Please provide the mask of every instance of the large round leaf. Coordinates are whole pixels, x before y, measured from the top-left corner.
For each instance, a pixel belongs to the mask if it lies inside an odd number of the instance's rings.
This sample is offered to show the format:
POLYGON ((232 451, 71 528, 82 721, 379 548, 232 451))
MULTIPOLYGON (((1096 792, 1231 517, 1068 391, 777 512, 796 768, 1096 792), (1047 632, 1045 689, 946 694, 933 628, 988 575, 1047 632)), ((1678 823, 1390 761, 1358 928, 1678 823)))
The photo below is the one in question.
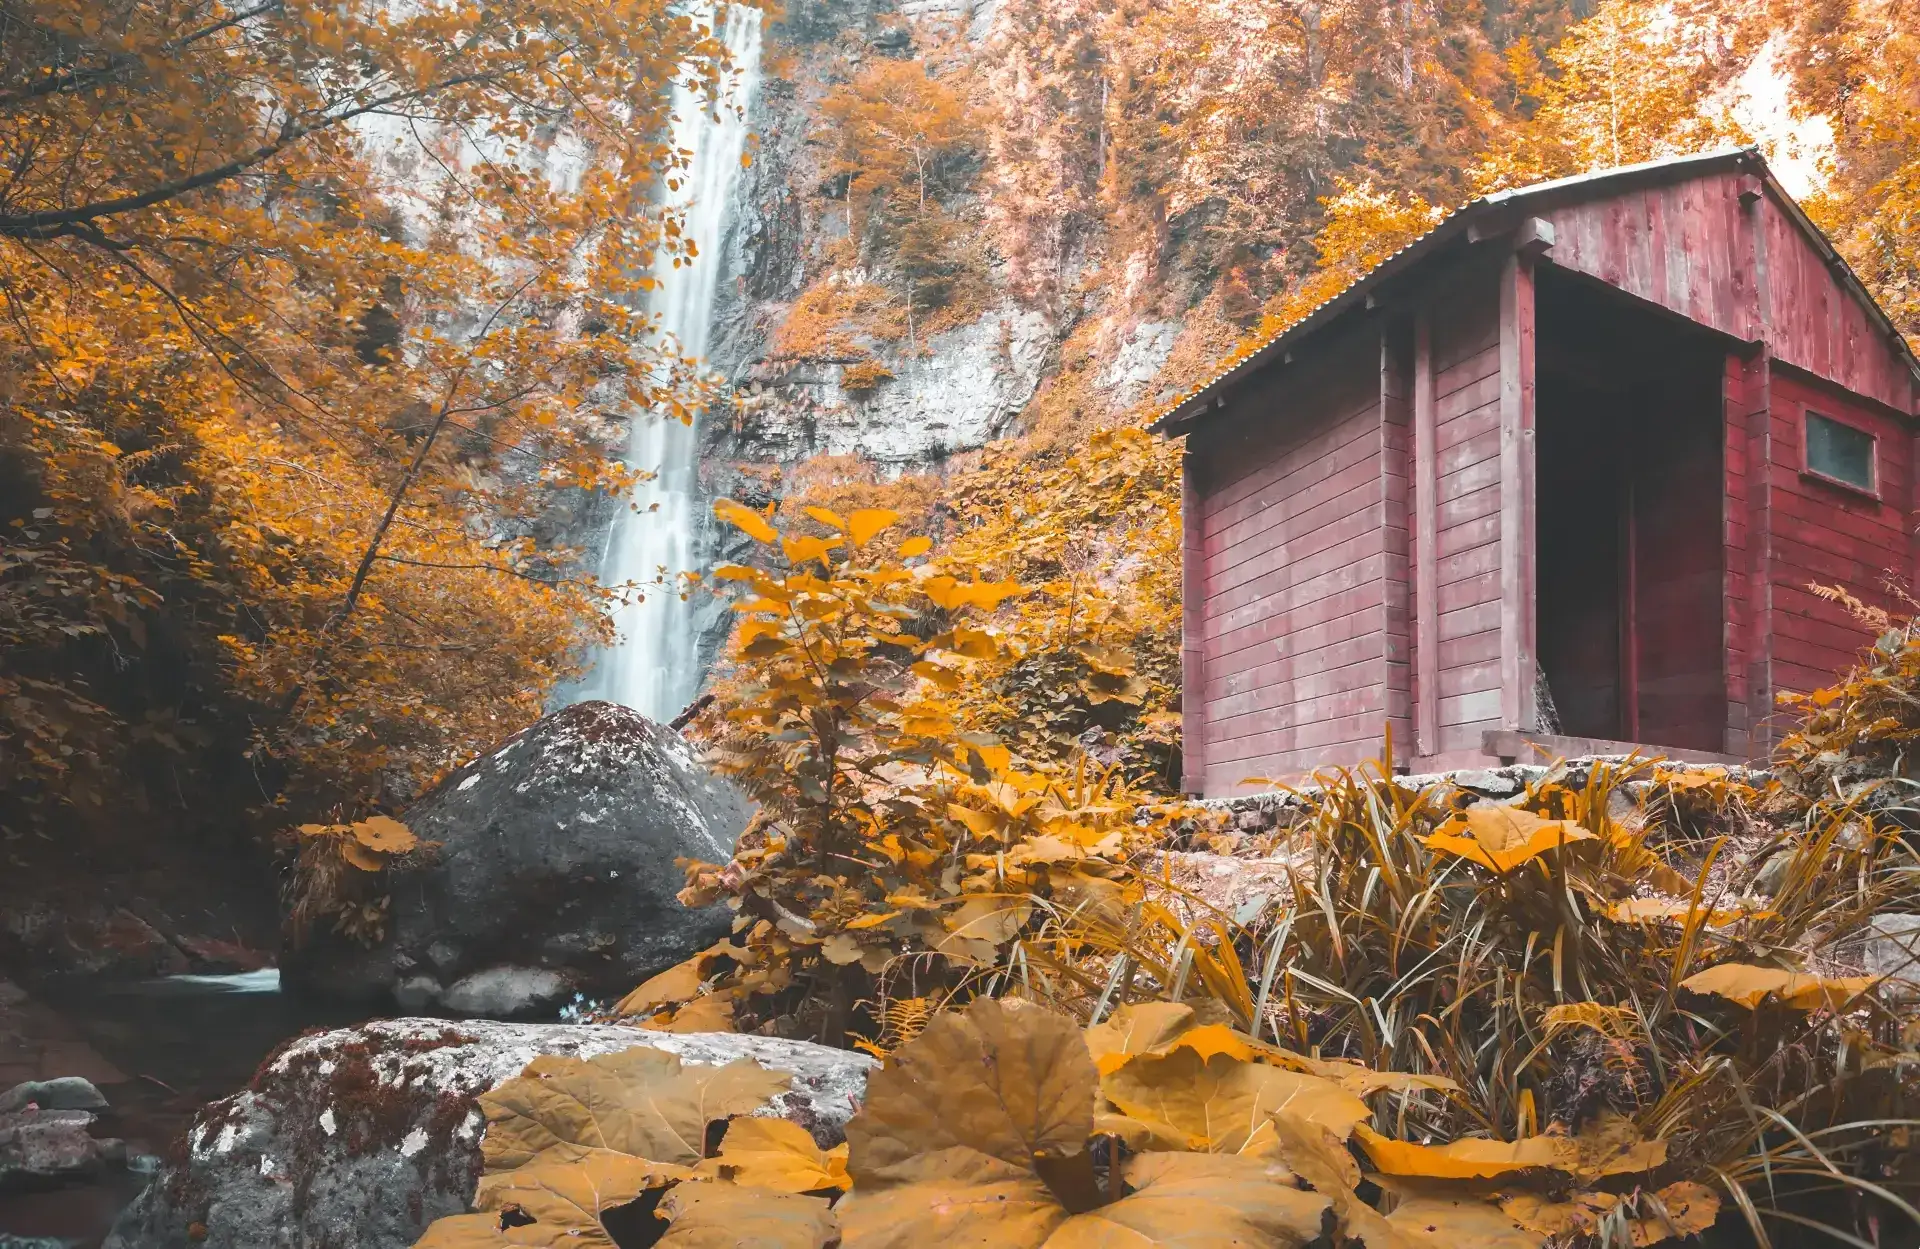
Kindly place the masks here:
POLYGON ((941 1014, 870 1077, 864 1109, 848 1126, 849 1169, 858 1187, 890 1183, 889 1171, 919 1156, 961 1147, 1027 1169, 1036 1155, 1065 1156, 1083 1151, 1092 1128, 1097 1075, 1080 1030, 1067 1017, 1038 1008, 978 999, 963 1013, 941 1014))
POLYGON ((677 1056, 650 1048, 639 1047, 586 1060, 556 1056, 538 1056, 522 1074, 478 1098, 489 1124, 481 1147, 488 1172, 511 1169, 536 1161, 566 1161, 584 1156, 590 1149, 607 1149, 659 1162, 690 1165, 702 1159, 708 1123, 753 1111, 790 1086, 791 1073, 769 1070, 746 1058, 723 1066, 683 1066, 677 1056))

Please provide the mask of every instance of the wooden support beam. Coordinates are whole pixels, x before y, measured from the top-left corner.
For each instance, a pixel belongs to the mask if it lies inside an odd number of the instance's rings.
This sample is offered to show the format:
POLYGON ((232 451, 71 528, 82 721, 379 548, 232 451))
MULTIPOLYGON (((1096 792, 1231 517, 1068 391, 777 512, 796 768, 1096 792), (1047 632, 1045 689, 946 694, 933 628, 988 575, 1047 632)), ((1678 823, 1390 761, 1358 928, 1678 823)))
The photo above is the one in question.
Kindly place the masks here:
POLYGON ((1505 260, 1500 288, 1500 393, 1501 723, 1508 730, 1531 731, 1537 727, 1535 639, 1536 617, 1534 553, 1535 405, 1535 310, 1533 257, 1515 250, 1505 260))
POLYGON ((1773 329, 1766 214, 1771 210, 1761 187, 1751 198, 1742 194, 1742 231, 1752 278, 1747 284, 1753 340, 1759 345, 1742 363, 1739 412, 1745 432, 1746 506, 1746 670, 1744 674, 1748 755, 1763 760, 1771 754, 1774 727, 1773 640, 1774 625, 1773 468, 1777 456, 1772 437, 1771 368, 1773 329))
POLYGON ((1195 456, 1189 444, 1183 455, 1181 510, 1182 526, 1182 708, 1183 792, 1195 795, 1204 795, 1206 726, 1204 715, 1203 619, 1204 601, 1204 536, 1200 490, 1196 478, 1195 456))
POLYGON ((1438 720, 1438 655, 1437 464, 1438 458, 1436 404, 1430 308, 1424 303, 1415 314, 1413 367, 1412 552, 1415 574, 1414 668, 1413 683, 1416 748, 1419 755, 1432 755, 1440 750, 1438 720))
POLYGON ((1412 445, 1413 367, 1411 338, 1404 322, 1396 318, 1382 325, 1380 340, 1380 378, 1382 517, 1386 579, 1384 590, 1385 621, 1383 650, 1385 710, 1396 768, 1403 765, 1419 750, 1412 720, 1412 634, 1411 607, 1414 455, 1412 445))

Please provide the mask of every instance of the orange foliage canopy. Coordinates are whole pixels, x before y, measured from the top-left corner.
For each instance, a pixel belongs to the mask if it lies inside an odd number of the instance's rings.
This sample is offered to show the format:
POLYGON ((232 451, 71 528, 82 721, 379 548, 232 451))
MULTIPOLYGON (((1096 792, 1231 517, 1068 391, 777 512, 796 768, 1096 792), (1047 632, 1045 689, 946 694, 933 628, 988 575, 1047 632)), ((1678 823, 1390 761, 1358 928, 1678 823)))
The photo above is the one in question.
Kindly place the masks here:
POLYGON ((114 716, 144 709, 105 705, 142 682, 106 676, 145 660, 151 627, 163 621, 192 687, 249 703, 257 756, 360 801, 386 779, 403 792, 452 758, 532 716, 598 630, 602 593, 532 521, 563 489, 618 483, 604 452, 613 419, 647 409, 686 420, 696 399, 684 363, 663 352, 638 296, 657 258, 694 259, 653 192, 686 161, 665 139, 673 80, 723 84, 722 51, 708 30, 660 0, 425 0, 397 7, 379 0, 8 0, 0 15, 0 365, 0 593, 0 784, 67 793, 114 716))

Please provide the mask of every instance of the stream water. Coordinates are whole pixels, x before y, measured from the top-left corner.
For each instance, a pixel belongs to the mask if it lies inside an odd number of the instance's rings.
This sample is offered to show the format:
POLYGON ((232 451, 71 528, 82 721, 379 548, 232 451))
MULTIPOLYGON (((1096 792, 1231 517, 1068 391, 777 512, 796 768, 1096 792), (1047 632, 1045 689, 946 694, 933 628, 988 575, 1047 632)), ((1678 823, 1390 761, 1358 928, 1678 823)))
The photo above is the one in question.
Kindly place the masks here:
POLYGON ((185 1131, 200 1106, 244 1088, 263 1059, 284 1041, 309 1029, 358 1023, 361 1014, 282 995, 277 970, 219 976, 177 976, 153 980, 42 985, 34 993, 97 1052, 132 1078, 101 1087, 113 1107, 94 1128, 95 1135, 125 1139, 130 1166, 101 1174, 88 1183, 35 1192, 0 1194, 0 1237, 49 1238, 77 1249, 92 1249, 100 1243, 118 1212, 146 1184, 152 1161, 185 1131))
MULTIPOLYGON (((695 534, 701 524, 697 429, 666 415, 642 412, 634 417, 624 460, 630 467, 655 474, 637 487, 612 524, 599 572, 605 584, 635 583, 645 589, 613 614, 620 640, 600 655, 579 696, 601 698, 633 707, 656 721, 669 721, 693 698, 701 679, 692 611, 677 583, 683 574, 699 571, 695 534)), ((714 18, 737 71, 732 90, 716 109, 682 85, 674 89, 674 145, 691 153, 691 166, 667 200, 684 214, 684 230, 697 255, 691 266, 662 265, 649 307, 683 356, 702 360, 707 354, 729 210, 748 141, 747 111, 759 83, 762 15, 759 9, 727 4, 714 18)))

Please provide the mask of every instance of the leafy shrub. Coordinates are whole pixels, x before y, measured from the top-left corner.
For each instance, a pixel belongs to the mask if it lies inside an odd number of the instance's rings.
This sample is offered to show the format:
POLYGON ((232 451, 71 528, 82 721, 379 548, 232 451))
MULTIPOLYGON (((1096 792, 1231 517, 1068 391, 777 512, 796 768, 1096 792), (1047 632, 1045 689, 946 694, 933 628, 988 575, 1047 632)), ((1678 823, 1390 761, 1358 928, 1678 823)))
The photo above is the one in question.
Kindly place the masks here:
POLYGON ((883 381, 891 379, 894 375, 884 364, 872 359, 862 359, 843 367, 839 383, 844 390, 860 393, 872 390, 883 381))
POLYGON ((965 580, 926 561, 928 539, 881 540, 898 517, 882 509, 806 512, 833 537, 780 534, 759 513, 725 502, 716 511, 784 559, 783 572, 739 565, 716 569, 714 579, 744 589, 734 653, 739 674, 717 692, 719 713, 703 721, 718 769, 737 778, 763 808, 727 866, 691 864, 684 900, 694 905, 724 898, 739 911, 734 940, 640 987, 620 1007, 658 1027, 691 1027, 686 1019, 806 1032, 836 1043, 853 1034, 875 1042, 890 998, 944 998, 1013 972, 1006 960, 1021 934, 1063 913, 1125 904, 1125 857, 1161 837, 1175 813, 1146 807, 1117 774, 1079 760, 1067 768, 1026 760, 960 719, 965 689, 1018 655, 987 614, 1030 591, 1011 581, 965 580))

